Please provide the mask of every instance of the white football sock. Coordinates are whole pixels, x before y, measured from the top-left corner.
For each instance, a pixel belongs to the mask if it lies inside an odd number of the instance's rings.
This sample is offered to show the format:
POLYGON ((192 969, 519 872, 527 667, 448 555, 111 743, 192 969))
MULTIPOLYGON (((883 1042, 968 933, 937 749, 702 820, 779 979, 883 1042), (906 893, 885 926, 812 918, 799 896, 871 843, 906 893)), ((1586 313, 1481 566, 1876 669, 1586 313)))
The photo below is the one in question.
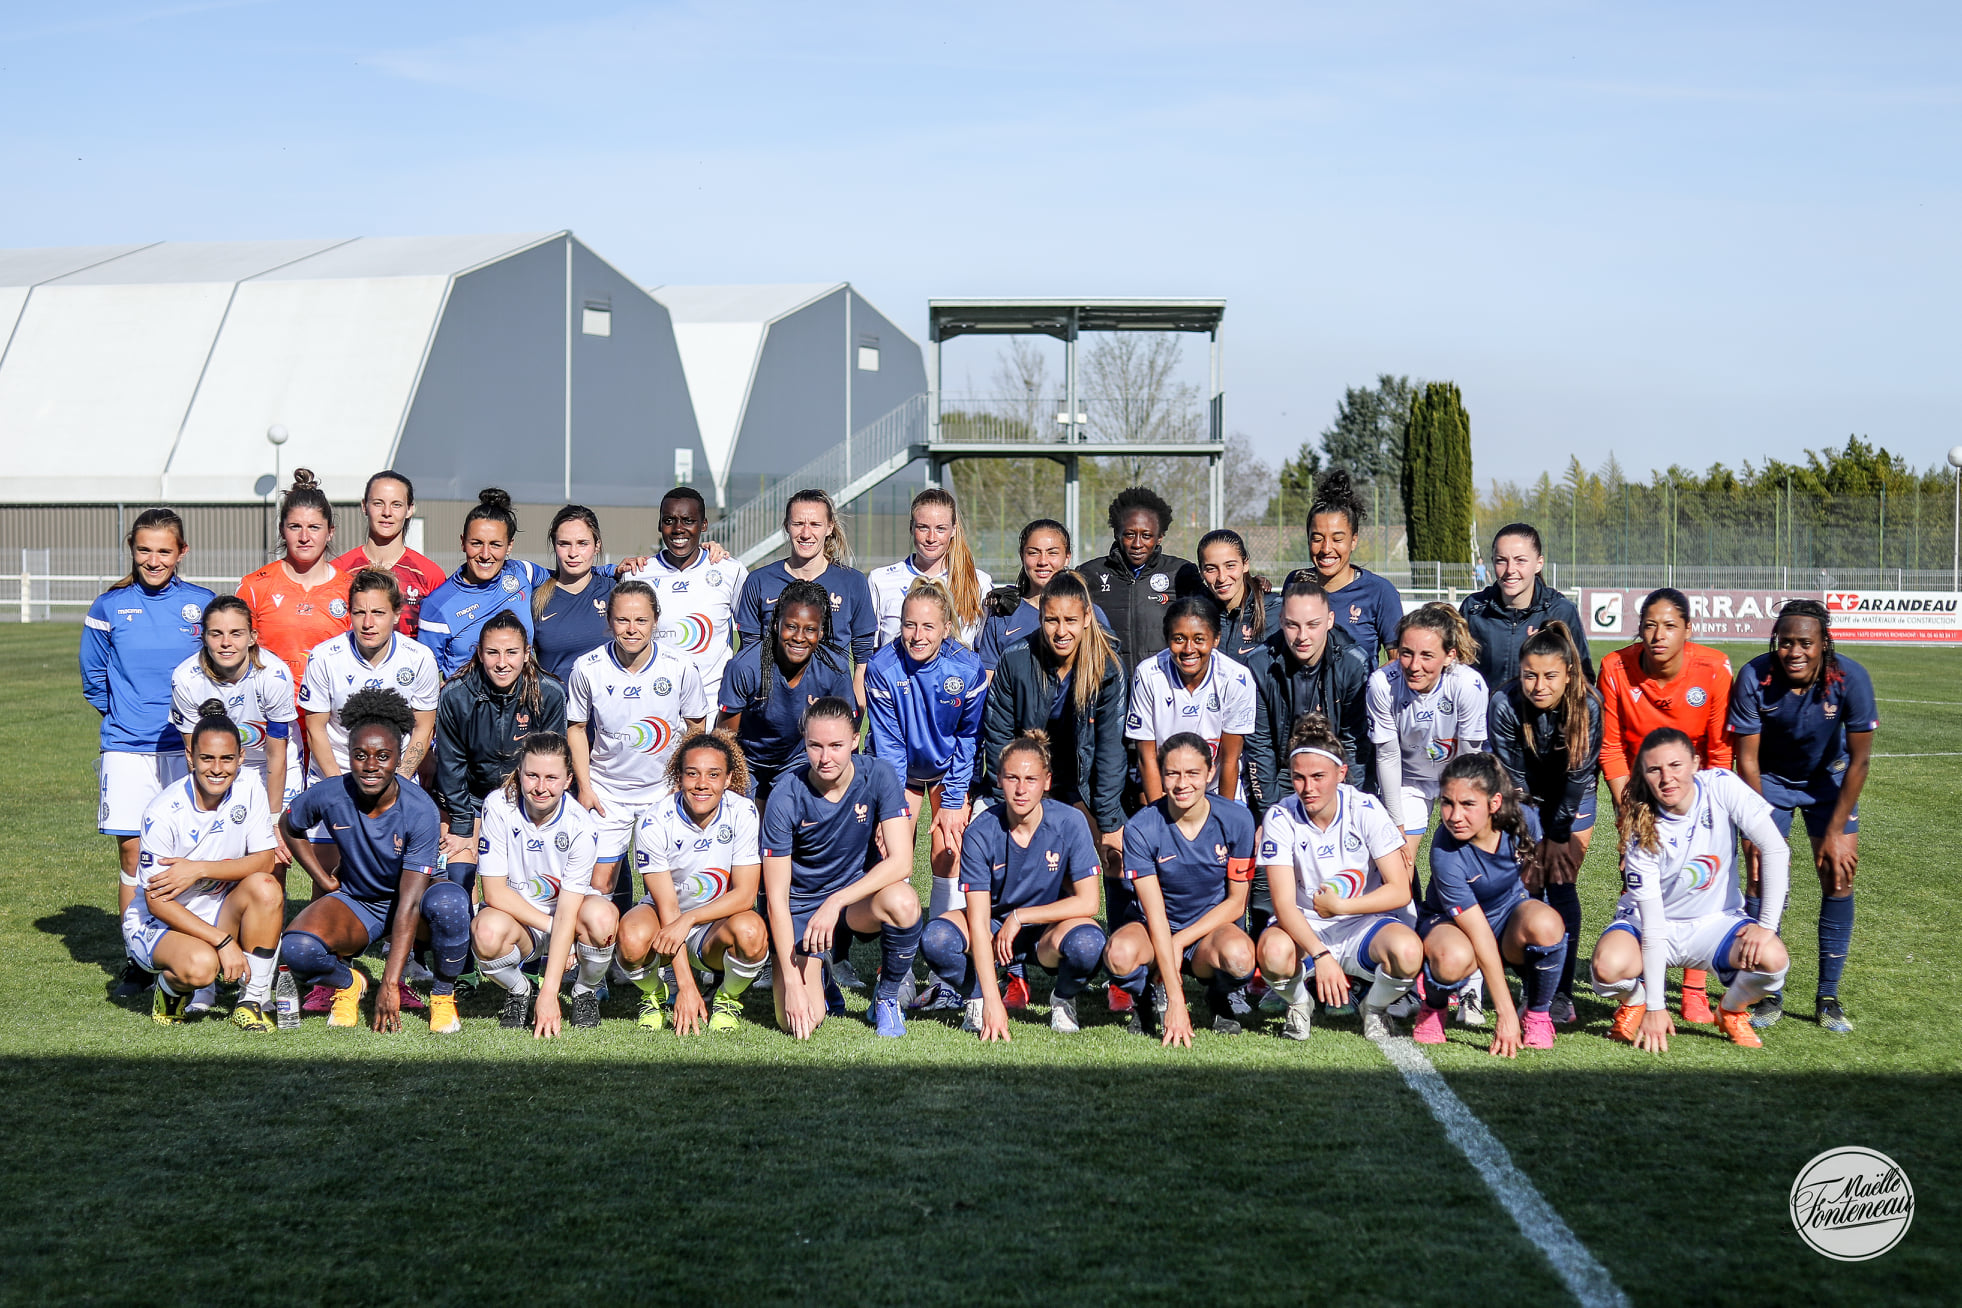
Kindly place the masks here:
POLYGON ((718 989, 732 997, 738 996, 748 989, 767 964, 768 955, 752 963, 744 961, 732 947, 725 954, 723 962, 723 981, 718 989))
POLYGON ((1398 978, 1389 973, 1385 967, 1379 964, 1375 970, 1372 983, 1363 1001, 1366 1007, 1379 1010, 1386 1008, 1409 991, 1414 984, 1415 978, 1398 978))
POLYGON ((248 951, 246 956, 247 980, 241 999, 263 1005, 269 1000, 276 973, 277 960, 274 956, 261 957, 248 951))
POLYGON ((962 906, 964 898, 959 891, 957 878, 935 876, 931 878, 929 921, 937 919, 947 912, 962 906))
POLYGON ((522 958, 519 950, 515 946, 499 958, 479 960, 480 971, 484 976, 512 993, 521 995, 530 993, 531 983, 522 970, 522 958))
POLYGON ((614 945, 592 946, 579 941, 575 947, 578 958, 577 978, 573 990, 574 995, 595 991, 600 982, 605 979, 608 967, 614 959, 614 945))

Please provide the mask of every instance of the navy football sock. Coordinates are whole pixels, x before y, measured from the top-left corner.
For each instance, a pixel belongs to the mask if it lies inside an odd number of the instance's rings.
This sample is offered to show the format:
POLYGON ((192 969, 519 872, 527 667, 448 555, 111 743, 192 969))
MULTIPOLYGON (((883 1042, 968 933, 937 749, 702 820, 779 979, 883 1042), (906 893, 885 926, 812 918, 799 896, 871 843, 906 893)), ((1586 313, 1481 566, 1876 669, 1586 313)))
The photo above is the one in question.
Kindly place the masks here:
POLYGON ((306 986, 323 985, 342 990, 352 984, 353 978, 347 962, 332 953, 318 937, 308 932, 288 931, 282 936, 279 953, 281 962, 290 969, 296 980, 306 986))
POLYGON ((1228 998, 1231 993, 1246 983, 1252 973, 1230 974, 1224 967, 1217 968, 1206 984, 1206 1000, 1209 1012, 1216 1016, 1231 1016, 1231 1008, 1228 998))
POLYGON ((1122 976, 1113 974, 1112 981, 1135 1000, 1142 1000, 1147 988, 1150 970, 1148 965, 1140 965, 1122 976))
POLYGON ((1424 986, 1423 1002, 1425 1006, 1435 1010, 1442 1011, 1448 1008, 1450 996, 1465 984, 1464 980, 1454 983, 1446 983, 1439 980, 1433 971, 1427 958, 1422 971, 1424 986))
POLYGON ((898 1000, 902 979, 910 973, 922 936, 922 924, 917 920, 907 927, 887 925, 880 929, 881 955, 881 971, 876 995, 882 1000, 898 1000))
POLYGON ((1549 1009, 1559 977, 1563 974, 1568 947, 1564 939, 1550 945, 1528 944, 1522 947, 1525 961, 1522 969, 1525 994, 1525 1009, 1530 1012, 1545 1012, 1549 1009))
POLYGON ((1563 923, 1565 938, 1565 954, 1554 992, 1572 995, 1578 938, 1582 928, 1582 911, 1577 885, 1569 884, 1546 885, 1544 893, 1545 901, 1559 913, 1563 923))
POLYGON ((1754 921, 1758 919, 1761 911, 1761 896, 1755 895, 1744 895, 1743 900, 1745 914, 1754 921))
POLYGON ((918 949, 935 975, 957 987, 965 998, 974 998, 978 990, 978 976, 971 956, 968 951, 966 937, 954 922, 945 918, 936 918, 927 924, 921 934, 918 949))
POLYGON ((1059 999, 1069 999, 1081 992, 1098 966, 1107 943, 1107 936, 1100 927, 1087 923, 1073 928, 1059 944, 1060 958, 1052 996, 1059 999))
POLYGON ((430 927, 431 968, 435 978, 431 987, 432 994, 445 995, 454 993, 457 977, 464 971, 469 955, 471 917, 469 895, 458 882, 443 880, 431 884, 424 893, 420 908, 422 918, 430 927))
POLYGON ((1842 897, 1827 897, 1822 900, 1817 931, 1819 962, 1817 993, 1820 997, 1836 997, 1840 978, 1850 949, 1855 914, 1853 891, 1842 897))

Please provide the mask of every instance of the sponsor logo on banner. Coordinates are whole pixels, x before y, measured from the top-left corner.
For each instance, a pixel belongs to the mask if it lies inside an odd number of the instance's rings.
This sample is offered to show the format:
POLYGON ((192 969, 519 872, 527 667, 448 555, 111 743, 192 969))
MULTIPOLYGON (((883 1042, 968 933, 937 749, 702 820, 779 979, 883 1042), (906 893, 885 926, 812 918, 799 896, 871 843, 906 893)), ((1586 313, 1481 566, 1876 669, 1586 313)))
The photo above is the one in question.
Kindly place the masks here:
POLYGON ((1962 594, 1936 592, 1862 591, 1825 591, 1824 601, 1832 622, 1835 641, 1878 641, 1962 643, 1962 594))

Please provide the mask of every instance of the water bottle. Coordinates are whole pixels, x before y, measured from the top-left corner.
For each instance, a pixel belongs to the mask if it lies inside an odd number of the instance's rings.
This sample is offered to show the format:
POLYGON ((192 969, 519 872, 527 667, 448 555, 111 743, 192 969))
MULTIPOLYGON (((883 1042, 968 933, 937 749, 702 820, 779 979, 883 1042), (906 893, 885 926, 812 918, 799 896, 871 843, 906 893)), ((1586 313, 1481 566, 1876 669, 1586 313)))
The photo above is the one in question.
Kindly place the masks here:
POLYGON ((274 995, 277 1027, 282 1030, 297 1029, 300 1025, 300 998, 296 981, 288 967, 282 966, 278 969, 274 995))

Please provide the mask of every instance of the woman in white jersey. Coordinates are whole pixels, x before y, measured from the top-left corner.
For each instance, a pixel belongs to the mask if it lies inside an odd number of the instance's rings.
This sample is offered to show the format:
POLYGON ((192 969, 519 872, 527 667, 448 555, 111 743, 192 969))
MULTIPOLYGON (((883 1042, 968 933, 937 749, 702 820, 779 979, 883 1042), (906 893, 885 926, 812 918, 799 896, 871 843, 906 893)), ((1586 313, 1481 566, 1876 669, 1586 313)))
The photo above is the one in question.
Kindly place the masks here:
POLYGON ((738 1027, 743 995, 769 960, 767 925, 755 908, 761 882, 758 811, 748 797, 747 761, 731 737, 721 732, 689 735, 669 762, 669 781, 674 794, 642 817, 636 836, 635 861, 647 893, 621 921, 619 944, 620 965, 643 993, 639 1024, 651 1030, 660 1030, 669 994, 661 969, 674 965, 673 1022, 678 1035, 738 1027), (695 975, 698 970, 722 974, 713 997, 705 1001, 695 975))
POLYGON ((600 846, 593 881, 596 891, 618 898, 615 879, 618 865, 631 849, 636 825, 647 812, 670 793, 666 766, 679 739, 701 729, 711 706, 695 666, 655 642, 661 606, 647 582, 619 582, 608 599, 608 619, 612 640, 575 661, 567 689, 567 714, 573 766, 580 799, 595 820, 600 846))
MULTIPOLYGON (((308 785, 346 771, 348 734, 342 723, 342 710, 352 696, 363 689, 390 689, 401 695, 414 713, 415 729, 404 745, 399 773, 411 775, 431 747, 443 679, 428 647, 397 632, 403 602, 399 584, 391 571, 367 567, 356 574, 348 590, 349 630, 313 647, 298 694, 298 709, 304 714, 309 762, 308 785)), ((316 831, 311 837, 328 872, 339 866, 338 850, 325 832, 316 831)))
POLYGON ((589 1029, 600 1025, 598 990, 612 957, 618 917, 609 899, 592 891, 598 840, 590 814, 566 792, 572 780, 572 752, 565 736, 541 730, 526 737, 514 770, 502 788, 485 797, 477 853, 485 903, 472 922, 472 942, 483 975, 508 991, 499 1026, 510 1029, 532 1028, 535 1039, 556 1036, 561 1024, 557 995, 569 959, 576 947, 578 964, 572 999, 572 1026, 589 1029), (522 966, 543 952, 540 993, 550 998, 531 1013, 533 990, 522 966))
MULTIPOLYGON (((1197 734, 1208 743, 1213 768, 1207 791, 1230 798, 1241 799, 1240 768, 1242 741, 1255 727, 1256 693, 1247 667, 1219 651, 1222 612, 1211 597, 1194 595, 1175 600, 1166 608, 1163 620, 1166 648, 1139 663, 1132 685, 1125 734, 1130 741, 1160 743, 1181 732, 1197 734)), ((1143 801, 1154 804, 1165 790, 1158 772, 1155 749, 1139 746, 1136 756, 1143 801)))
POLYGON ((717 699, 723 672, 734 651, 736 604, 749 574, 736 558, 712 558, 701 537, 708 521, 703 496, 693 488, 682 486, 669 491, 660 504, 658 526, 663 547, 632 576, 655 588, 662 616, 655 636, 664 647, 694 665, 712 704, 717 699))
POLYGON ((976 567, 952 493, 934 486, 915 494, 910 506, 910 528, 915 548, 907 558, 870 572, 868 580, 878 623, 877 641, 882 645, 899 637, 903 601, 916 580, 923 577, 939 581, 952 599, 960 642, 973 650, 984 619, 983 599, 993 586, 991 575, 976 567))
POLYGON ((1777 932, 1789 885, 1790 850, 1775 823, 1771 806, 1734 773, 1722 767, 1699 771, 1691 738, 1675 728, 1659 728, 1644 739, 1618 810, 1618 827, 1624 846, 1624 893, 1593 954, 1592 971, 1596 993, 1619 1002, 1611 1035, 1650 1052, 1666 1052, 1673 1026, 1665 1005, 1664 972, 1674 966, 1715 970, 1726 987, 1717 1013, 1723 1033, 1739 1046, 1758 1047, 1763 1043, 1750 1022, 1752 1004, 1782 989, 1790 958, 1777 932), (1761 895, 1755 918, 1745 911, 1736 864, 1737 837, 1741 835, 1759 849, 1761 895))
POLYGON ((1314 999, 1333 1009, 1350 1004, 1350 977, 1371 982, 1360 1003, 1364 1035, 1375 1038, 1396 1034, 1386 1010, 1410 990, 1423 963, 1423 945, 1415 931, 1411 865, 1401 830, 1376 799, 1346 784, 1347 767, 1343 745, 1322 714, 1312 712, 1299 720, 1289 739, 1289 766, 1294 795, 1269 809, 1264 819, 1260 857, 1269 884, 1274 917, 1258 941, 1259 966, 1270 988, 1288 1003, 1283 1036, 1297 1040, 1309 1039, 1314 999))
POLYGON ((151 1016, 162 1025, 182 1023, 194 992, 220 980, 246 979, 243 994, 231 1017, 235 1025, 252 1032, 276 1029, 269 1008, 283 914, 284 891, 272 875, 275 843, 265 789, 257 783, 237 784, 244 753, 244 735, 215 698, 204 703, 187 736, 190 775, 166 787, 144 810, 138 857, 138 893, 123 915, 122 932, 130 959, 157 978, 151 1016))
POLYGON ((191 745, 190 735, 209 700, 219 700, 227 716, 238 726, 245 740, 239 775, 266 788, 270 812, 283 812, 286 800, 300 791, 299 744, 291 735, 297 716, 294 685, 283 661, 261 657, 248 606, 234 595, 215 597, 203 610, 201 650, 178 666, 172 677, 171 723, 184 735, 187 750, 191 745))
POLYGON ((1376 749, 1377 791, 1383 807, 1405 834, 1409 864, 1415 867, 1416 852, 1430 824, 1443 770, 1452 758, 1485 749, 1489 690, 1472 665, 1478 651, 1462 615, 1450 605, 1433 601, 1404 616, 1396 626, 1396 659, 1371 673, 1365 696, 1370 738, 1376 749))

